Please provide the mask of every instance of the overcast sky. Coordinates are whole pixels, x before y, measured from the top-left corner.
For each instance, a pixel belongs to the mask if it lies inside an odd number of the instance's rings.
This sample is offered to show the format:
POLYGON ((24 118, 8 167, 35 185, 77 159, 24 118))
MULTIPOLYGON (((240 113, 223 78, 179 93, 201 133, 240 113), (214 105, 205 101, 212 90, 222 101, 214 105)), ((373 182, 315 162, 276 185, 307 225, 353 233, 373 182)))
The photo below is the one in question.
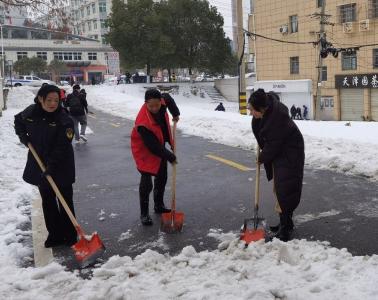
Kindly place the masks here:
MULTIPOLYGON (((208 0, 211 6, 216 6, 218 10, 224 18, 224 29, 227 36, 231 39, 233 38, 232 35, 232 15, 231 0, 208 0)), ((243 19, 245 25, 247 21, 247 17, 250 9, 250 0, 243 0, 243 8, 244 14, 243 19)))

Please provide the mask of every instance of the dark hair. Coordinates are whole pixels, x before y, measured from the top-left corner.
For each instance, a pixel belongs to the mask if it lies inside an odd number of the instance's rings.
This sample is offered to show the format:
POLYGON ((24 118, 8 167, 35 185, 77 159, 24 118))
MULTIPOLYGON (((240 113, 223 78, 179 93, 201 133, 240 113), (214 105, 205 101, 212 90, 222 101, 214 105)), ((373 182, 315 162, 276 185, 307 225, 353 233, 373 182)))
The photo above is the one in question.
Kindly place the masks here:
POLYGON ((80 90, 80 85, 76 84, 73 86, 73 90, 80 90))
POLYGON ((248 101, 248 102, 254 109, 255 110, 261 112, 261 110, 267 108, 268 104, 268 99, 267 95, 264 90, 265 89, 258 89, 258 90, 252 93, 248 101))
POLYGON ((160 91, 156 90, 158 89, 150 88, 152 89, 148 89, 145 94, 145 102, 146 102, 151 99, 161 99, 162 96, 161 95, 160 91))
POLYGON ((54 93, 54 92, 58 94, 60 100, 60 90, 57 86, 48 84, 46 84, 41 87, 37 93, 36 97, 34 98, 34 102, 39 104, 38 97, 43 97, 41 98, 46 99, 47 95, 50 93, 54 93))
POLYGON ((81 89, 80 92, 81 93, 86 93, 85 89, 81 89))

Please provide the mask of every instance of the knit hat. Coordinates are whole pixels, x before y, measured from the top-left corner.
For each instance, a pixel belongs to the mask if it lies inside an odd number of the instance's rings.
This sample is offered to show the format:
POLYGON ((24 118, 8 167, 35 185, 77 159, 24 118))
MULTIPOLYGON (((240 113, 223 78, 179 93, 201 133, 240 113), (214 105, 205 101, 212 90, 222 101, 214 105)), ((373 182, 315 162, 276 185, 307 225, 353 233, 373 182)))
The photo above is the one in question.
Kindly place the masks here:
POLYGON ((261 112, 261 109, 263 109, 267 107, 268 106, 267 95, 264 90, 265 89, 258 89, 258 90, 252 93, 248 101, 248 102, 254 109, 255 110, 261 112))

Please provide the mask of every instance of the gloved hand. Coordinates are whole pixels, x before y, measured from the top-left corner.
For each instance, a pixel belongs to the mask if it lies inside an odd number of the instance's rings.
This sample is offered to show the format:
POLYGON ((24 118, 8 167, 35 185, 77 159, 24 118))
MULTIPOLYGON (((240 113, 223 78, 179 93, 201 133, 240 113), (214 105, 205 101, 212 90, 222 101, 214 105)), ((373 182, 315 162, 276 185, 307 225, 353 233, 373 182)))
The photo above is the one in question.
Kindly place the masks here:
POLYGON ((173 163, 177 163, 175 154, 170 151, 166 149, 165 148, 164 154, 165 158, 172 164, 173 163))
POLYGON ((25 134, 19 137, 21 143, 25 145, 27 147, 28 147, 28 143, 30 142, 29 138, 27 134, 25 134))

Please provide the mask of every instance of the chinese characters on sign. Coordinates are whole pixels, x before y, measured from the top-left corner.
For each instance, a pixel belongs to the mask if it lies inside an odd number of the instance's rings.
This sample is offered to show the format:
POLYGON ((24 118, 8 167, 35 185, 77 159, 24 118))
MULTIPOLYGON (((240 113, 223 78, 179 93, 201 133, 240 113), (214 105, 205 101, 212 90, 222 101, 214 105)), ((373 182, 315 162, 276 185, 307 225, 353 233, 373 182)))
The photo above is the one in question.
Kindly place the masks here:
POLYGON ((343 75, 335 75, 335 88, 378 88, 378 74, 374 73, 372 74, 365 74, 343 75))

